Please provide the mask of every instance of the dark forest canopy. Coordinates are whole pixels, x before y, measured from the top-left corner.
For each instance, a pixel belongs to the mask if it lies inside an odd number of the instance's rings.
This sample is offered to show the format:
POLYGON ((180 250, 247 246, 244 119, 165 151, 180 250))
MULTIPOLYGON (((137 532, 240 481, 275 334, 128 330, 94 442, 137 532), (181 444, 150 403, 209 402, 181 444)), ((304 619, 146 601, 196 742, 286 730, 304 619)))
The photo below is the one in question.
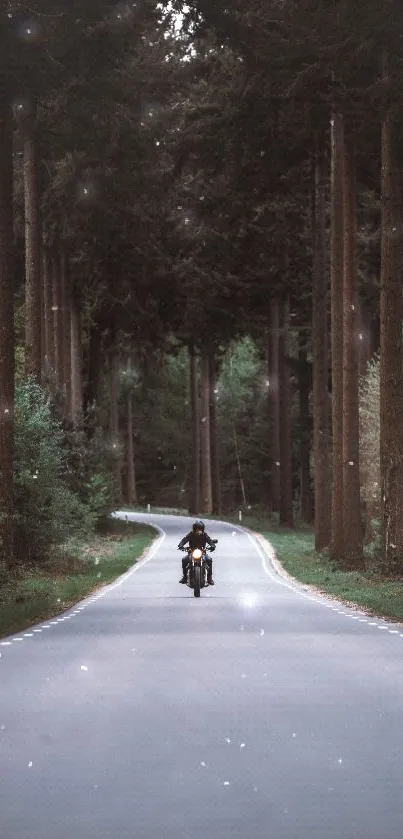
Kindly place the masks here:
MULTIPOLYGON (((14 399, 34 382, 48 395, 65 454, 58 470, 71 491, 86 506, 95 486, 102 488, 103 509, 119 501, 168 504, 206 513, 252 506, 277 515, 282 523, 292 525, 296 516, 315 527, 317 549, 329 548, 339 565, 362 566, 364 542, 372 543, 378 520, 382 522, 378 557, 384 571, 399 571, 403 556, 403 532, 399 506, 403 491, 402 453, 401 238, 402 58, 403 10, 398 2, 272 2, 237 0, 230 5, 204 0, 162 3, 58 2, 33 0, 29 7, 19 2, 3 5, 0 17, 0 385, 4 405, 0 427, 0 501, 3 511, 3 549, 12 565, 16 535, 14 509, 25 516, 24 493, 15 492, 20 480, 18 447, 14 450, 14 399)), ((35 453, 26 469, 35 472, 35 453)))

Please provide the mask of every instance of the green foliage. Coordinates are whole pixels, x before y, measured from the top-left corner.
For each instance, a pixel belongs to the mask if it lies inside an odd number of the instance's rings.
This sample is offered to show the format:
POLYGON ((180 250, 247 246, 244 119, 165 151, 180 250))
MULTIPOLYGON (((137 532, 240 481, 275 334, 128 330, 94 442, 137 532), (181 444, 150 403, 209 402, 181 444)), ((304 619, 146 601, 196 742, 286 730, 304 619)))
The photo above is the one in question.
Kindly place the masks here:
MULTIPOLYGON (((186 495, 191 441, 189 382, 189 362, 187 349, 161 358, 156 356, 149 358, 134 396, 134 412, 136 468, 140 502, 161 506, 185 507, 188 499, 186 495)), ((267 396, 268 392, 265 365, 254 342, 249 337, 232 344, 223 359, 215 390, 217 411, 219 455, 222 497, 225 509, 231 510, 243 503, 237 457, 237 449, 248 505, 264 505, 268 489, 269 448, 267 396)))
POLYGON ((267 375, 264 364, 254 343, 249 337, 231 345, 224 358, 220 375, 217 385, 217 399, 222 500, 226 509, 231 509, 243 504, 243 496, 241 486, 241 475, 243 481, 248 505, 262 504, 267 496, 268 490, 268 472, 269 468, 268 401, 267 375))
POLYGON ((96 415, 93 414, 89 433, 82 430, 72 430, 66 436, 65 448, 66 468, 66 476, 69 488, 77 495, 85 506, 94 524, 99 519, 103 518, 109 514, 114 503, 112 470, 118 456, 98 423, 96 415))
POLYGON ((134 415, 136 462, 139 499, 146 503, 150 501, 159 505, 182 506, 187 502, 185 493, 190 445, 190 433, 188 381, 189 376, 187 350, 183 350, 164 356, 150 355, 134 397, 134 415))
POLYGON ((67 463, 64 434, 61 424, 53 417, 49 397, 37 384, 30 380, 26 383, 17 385, 15 407, 15 513, 17 558, 22 562, 33 562, 44 558, 53 544, 64 542, 72 532, 88 533, 93 523, 93 514, 68 484, 67 463))

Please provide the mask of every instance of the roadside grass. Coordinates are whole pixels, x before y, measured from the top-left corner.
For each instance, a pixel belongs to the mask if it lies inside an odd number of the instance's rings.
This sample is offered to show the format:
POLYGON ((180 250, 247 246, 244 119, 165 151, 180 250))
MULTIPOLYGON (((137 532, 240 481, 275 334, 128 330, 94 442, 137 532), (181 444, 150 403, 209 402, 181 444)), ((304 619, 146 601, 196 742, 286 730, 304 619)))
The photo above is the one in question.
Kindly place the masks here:
POLYGON ((156 537, 155 531, 147 526, 131 523, 127 524, 115 520, 109 522, 107 531, 102 535, 95 535, 88 544, 76 542, 55 551, 42 567, 22 568, 10 579, 0 581, 0 638, 25 629, 34 624, 48 619, 63 612, 101 586, 111 582, 124 573, 140 558, 156 537))
POLYGON ((342 571, 335 566, 326 552, 317 555, 314 549, 314 538, 312 533, 306 532, 277 531, 269 530, 264 531, 260 528, 256 528, 272 544, 283 567, 289 574, 301 582, 313 586, 330 595, 351 605, 356 605, 376 616, 399 621, 403 621, 403 579, 384 579, 369 570, 365 571, 342 571))

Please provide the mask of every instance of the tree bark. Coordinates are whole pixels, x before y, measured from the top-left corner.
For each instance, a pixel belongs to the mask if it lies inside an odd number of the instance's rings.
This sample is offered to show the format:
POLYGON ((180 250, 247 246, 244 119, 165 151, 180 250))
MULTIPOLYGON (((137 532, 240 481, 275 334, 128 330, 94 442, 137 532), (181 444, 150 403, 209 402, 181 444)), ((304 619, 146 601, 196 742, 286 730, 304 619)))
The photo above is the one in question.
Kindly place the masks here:
POLYGON ((343 563, 347 568, 361 567, 363 560, 363 531, 361 519, 359 451, 359 414, 357 306, 358 300, 356 256, 356 211, 355 162, 352 139, 346 135, 344 144, 343 167, 343 215, 344 237, 343 292, 343 508, 344 542, 343 563))
POLYGON ((90 329, 88 355, 87 374, 87 381, 85 391, 85 410, 87 415, 91 407, 99 405, 102 375, 104 370, 103 333, 107 326, 107 321, 103 312, 97 312, 90 329))
POLYGON ((69 262, 68 257, 63 253, 61 257, 60 269, 61 271, 61 295, 62 317, 63 353, 63 380, 65 396, 65 416, 71 419, 72 413, 71 384, 71 354, 70 350, 71 344, 71 303, 70 298, 71 296, 69 262))
POLYGON ((0 78, 0 555, 10 568, 14 562, 14 528, 13 524, 14 504, 13 481, 14 455, 14 346, 15 342, 14 327, 13 264, 13 161, 11 104, 9 99, 7 79, 1 73, 0 78))
POLYGON ((46 345, 46 310, 45 295, 44 272, 44 254, 42 251, 41 262, 41 381, 43 385, 45 384, 48 376, 47 366, 46 345))
POLYGON ((300 442, 299 452, 300 468, 300 517, 301 521, 307 524, 311 524, 313 520, 313 498, 310 465, 311 440, 312 436, 311 421, 309 406, 310 384, 310 370, 307 355, 307 349, 304 347, 299 350, 298 378, 299 392, 299 420, 300 442))
POLYGON ((121 503, 123 495, 122 480, 122 464, 120 454, 120 440, 119 417, 118 392, 119 359, 115 349, 110 352, 109 375, 110 401, 110 433, 112 446, 116 453, 116 457, 114 467, 114 478, 116 499, 117 503, 121 503))
POLYGON ((328 301, 328 286, 326 266, 326 220, 325 216, 326 198, 326 179, 325 164, 322 145, 318 137, 316 152, 313 227, 314 234, 313 251, 312 337, 313 349, 313 432, 314 478, 315 528, 315 550, 319 552, 328 547, 331 541, 330 447, 329 406, 328 378, 329 374, 328 317, 327 307, 328 301))
POLYGON ((33 376, 38 383, 41 379, 41 237, 38 156, 36 116, 36 104, 30 103, 31 110, 26 119, 23 126, 24 136, 24 185, 25 207, 25 351, 25 370, 26 376, 33 376))
POLYGON ((286 358, 288 354, 288 325, 289 307, 287 301, 283 301, 279 308, 279 390, 280 412, 280 524, 290 527, 293 527, 293 505, 291 427, 290 400, 290 373, 286 358))
POLYGON ((200 512, 200 485, 201 481, 200 444, 200 421, 197 358, 193 347, 189 347, 190 377, 190 393, 191 415, 192 437, 192 449, 190 477, 189 513, 196 515, 200 512))
POLYGON ((71 298, 71 416, 73 424, 78 427, 82 424, 83 418, 82 372, 82 355, 81 332, 80 302, 76 294, 72 293, 71 298))
POLYGON ((55 365, 54 350, 54 320, 52 308, 52 285, 51 258, 48 250, 45 249, 43 253, 43 291, 44 305, 45 327, 45 374, 47 378, 51 377, 53 373, 55 365))
POLYGON ((202 513, 207 514, 212 514, 212 486, 211 463, 210 415, 210 373, 209 356, 202 353, 200 366, 201 382, 201 421, 200 425, 201 449, 201 493, 202 513))
MULTIPOLYGON (((133 392, 130 390, 127 397, 127 483, 128 503, 131 505, 137 505, 138 501, 137 495, 135 463, 134 442, 133 415, 133 392)), ((131 361, 129 358, 128 369, 131 370, 131 361)))
POLYGON ((62 294, 61 262, 59 252, 55 251, 52 255, 52 277, 53 299, 53 317, 55 365, 56 377, 57 384, 60 389, 63 389, 64 383, 64 371, 65 367, 64 354, 64 338, 63 317, 62 294))
POLYGON ((382 179, 381 198, 382 220, 381 269, 381 353, 380 376, 380 441, 383 557, 385 568, 388 572, 401 574, 403 570, 403 358, 402 335, 403 306, 402 295, 403 214, 402 210, 403 192, 401 155, 397 151, 398 146, 397 129, 393 115, 389 111, 382 126, 382 179))
POLYGON ((332 352, 332 421, 333 455, 332 505, 331 530, 331 551, 335 561, 342 561, 344 549, 343 492, 343 168, 344 124, 342 115, 334 112, 332 122, 331 151, 332 155, 331 178, 331 330, 332 352))
POLYGON ((215 391, 217 376, 216 366, 214 354, 209 357, 210 371, 210 427, 211 449, 211 463, 212 485, 212 511, 214 515, 219 515, 221 511, 220 472, 218 442, 217 416, 216 403, 216 396, 215 391))
POLYGON ((269 358, 268 380, 269 384, 269 419, 271 476, 270 481, 270 502, 272 512, 279 512, 280 508, 280 404, 279 381, 279 302, 276 298, 271 304, 270 315, 270 330, 268 354, 269 358))

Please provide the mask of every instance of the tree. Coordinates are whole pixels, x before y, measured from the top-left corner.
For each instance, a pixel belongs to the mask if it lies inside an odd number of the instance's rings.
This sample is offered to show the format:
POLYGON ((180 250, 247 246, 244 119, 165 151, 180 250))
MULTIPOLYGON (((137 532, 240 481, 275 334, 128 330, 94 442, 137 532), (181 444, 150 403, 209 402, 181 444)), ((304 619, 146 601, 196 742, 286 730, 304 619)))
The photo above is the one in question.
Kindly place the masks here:
POLYGON ((41 363, 42 359, 41 346, 41 280, 41 231, 38 159, 39 159, 37 138, 36 107, 35 101, 31 98, 26 106, 22 106, 22 115, 20 122, 24 138, 24 181, 25 203, 25 248, 26 268, 25 291, 25 314, 26 328, 25 367, 27 376, 33 376, 38 383, 41 378, 41 363))
POLYGON ((321 551, 330 545, 331 539, 330 449, 329 402, 328 384, 329 374, 328 330, 328 282, 326 266, 326 221, 325 217, 326 179, 324 150, 321 137, 316 137, 314 195, 313 234, 314 238, 313 251, 312 330, 313 364, 313 437, 314 471, 315 525, 315 551, 321 551))
MULTIPOLYGON (((13 177, 11 104, 7 80, 3 67, 0 67, 0 518, 1 558, 12 567, 14 559, 13 516, 14 510, 13 477, 14 441, 14 312, 13 289, 13 177)), ((4 19, 0 16, 0 38, 4 32, 4 19)))
POLYGON ((275 299, 271 302, 270 313, 269 356, 268 379, 269 407, 269 425, 271 460, 270 497, 270 504, 272 511, 279 512, 280 508, 280 462, 281 458, 280 449, 280 391, 279 368, 279 301, 275 299))
POLYGON ((298 380, 299 402, 299 450, 300 484, 300 517, 301 521, 307 524, 312 524, 313 520, 313 499, 310 468, 311 438, 311 419, 309 405, 309 401, 311 386, 311 373, 306 346, 306 340, 302 334, 300 337, 300 343, 298 359, 298 380))
POLYGON ((291 426, 290 403, 290 371, 287 364, 288 346, 289 312, 289 305, 288 300, 282 300, 280 306, 279 329, 279 382, 280 406, 280 523, 288 527, 293 527, 293 498, 292 475, 291 426))
POLYGON ((201 481, 200 468, 201 464, 200 439, 200 420, 199 397, 198 374, 198 360, 193 346, 189 345, 190 395, 190 408, 191 410, 190 419, 192 431, 192 443, 190 463, 189 486, 189 512, 197 515, 200 509, 200 495, 201 481))
POLYGON ((344 251, 343 276, 343 514, 344 542, 343 563, 349 567, 361 567, 363 558, 363 536, 361 518, 359 454, 359 410, 358 387, 358 342, 357 315, 358 303, 356 257, 356 225, 355 162, 352 139, 346 132, 343 159, 343 228, 344 251))
POLYGON ((209 356, 210 380, 210 396, 209 407, 210 429, 211 468, 212 484, 212 513, 219 516, 221 509, 220 471, 220 462, 218 442, 217 410, 216 397, 218 390, 216 387, 217 383, 217 362, 214 352, 211 352, 209 356))
POLYGON ((382 230, 381 279, 381 352, 380 375, 380 441, 381 463, 382 530, 384 565, 388 572, 401 573, 403 560, 403 357, 402 334, 403 311, 402 288, 403 216, 402 212, 403 194, 402 163, 398 148, 398 128, 393 110, 389 109, 384 119, 382 128, 382 230))
POLYGON ((71 299, 71 308, 70 312, 71 320, 71 414, 73 423, 77 428, 81 425, 83 418, 83 398, 82 375, 82 354, 81 331, 80 302, 78 293, 73 288, 71 299))
POLYGON ((332 220, 331 237, 331 330, 332 352, 332 422, 333 456, 332 519, 332 532, 331 547, 333 558, 342 562, 344 549, 343 488, 343 200, 342 181, 343 169, 344 125, 343 116, 335 111, 332 118, 332 160, 331 183, 332 220))
POLYGON ((209 357, 207 353, 202 353, 200 361, 200 374, 201 408, 200 436, 201 448, 201 509, 204 514, 211 514, 213 505, 212 488, 211 457, 211 434, 210 411, 210 396, 211 386, 209 357))

